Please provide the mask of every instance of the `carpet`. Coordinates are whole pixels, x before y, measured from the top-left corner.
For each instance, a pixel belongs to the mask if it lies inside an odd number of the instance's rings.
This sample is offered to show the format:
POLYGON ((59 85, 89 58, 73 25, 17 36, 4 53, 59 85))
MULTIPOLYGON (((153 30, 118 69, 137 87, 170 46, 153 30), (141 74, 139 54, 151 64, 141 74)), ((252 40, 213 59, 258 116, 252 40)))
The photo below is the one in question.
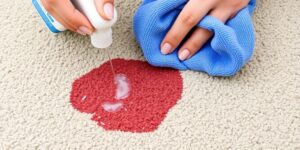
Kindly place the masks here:
MULTIPOLYGON (((1 32, 0 62, 0 149, 300 149, 300 15, 300 0, 264 0, 258 1, 258 5, 253 18, 256 34, 256 43, 255 54, 249 63, 234 77, 227 78, 211 77, 204 73, 189 71, 170 71, 172 75, 166 75, 164 69, 152 68, 144 63, 145 60, 134 38, 132 31, 132 17, 140 1, 131 0, 115 1, 120 17, 114 28, 114 42, 112 46, 106 49, 96 49, 91 46, 89 38, 69 32, 54 35, 47 30, 41 19, 35 11, 30 1, 23 1, 1 0, 0 5, 1 32), (116 61, 122 60, 129 64, 137 61, 137 67, 155 70, 171 82, 159 87, 160 91, 154 97, 174 93, 172 100, 165 98, 154 105, 150 105, 146 112, 136 104, 132 104, 138 113, 128 115, 128 117, 148 116, 136 122, 129 123, 116 116, 114 121, 110 122, 110 114, 105 115, 106 123, 112 123, 107 127, 92 115, 75 106, 72 102, 71 93, 79 89, 73 86, 83 78, 107 65, 107 52, 116 61), (151 107, 158 110, 159 118, 152 112, 151 107), (145 130, 139 123, 148 125, 145 130), (134 126, 124 127, 124 122, 134 126), (131 130, 135 125, 139 128, 131 130)), ((148 89, 157 90, 154 85, 163 85, 162 80, 158 75, 153 75, 153 81, 148 84, 152 86, 142 85, 148 89)), ((147 104, 152 95, 137 95, 134 100, 142 103, 141 107, 147 104)), ((141 80, 127 76, 132 85, 140 85, 141 80)), ((93 113, 101 116, 102 109, 93 113)), ((141 72, 140 76, 146 74, 148 72, 141 72)), ((124 105, 131 103, 124 100, 124 105)), ((82 97, 83 101, 90 97, 82 97)), ((99 110, 102 105, 96 105, 99 110)))

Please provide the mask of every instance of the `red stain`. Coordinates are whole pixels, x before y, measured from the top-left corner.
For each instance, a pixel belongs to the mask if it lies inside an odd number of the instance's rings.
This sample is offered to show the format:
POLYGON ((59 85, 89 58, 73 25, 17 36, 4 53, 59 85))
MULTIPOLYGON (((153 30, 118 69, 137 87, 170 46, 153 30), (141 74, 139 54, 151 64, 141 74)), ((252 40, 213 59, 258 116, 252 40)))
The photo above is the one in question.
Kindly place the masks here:
POLYGON ((179 71, 171 69, 156 68, 151 66, 146 62, 134 60, 114 59, 113 62, 116 73, 126 75, 129 81, 131 89, 129 97, 123 100, 115 100, 116 85, 114 83, 114 78, 108 61, 98 68, 94 69, 90 72, 76 80, 73 84, 70 98, 73 107, 81 112, 93 114, 92 119, 95 121, 106 130, 118 130, 132 132, 150 132, 156 130, 165 117, 170 108, 174 106, 181 97, 183 86, 182 78, 179 71), (123 107, 117 112, 107 112, 102 107, 102 103, 114 103, 117 101, 123 103, 123 107))

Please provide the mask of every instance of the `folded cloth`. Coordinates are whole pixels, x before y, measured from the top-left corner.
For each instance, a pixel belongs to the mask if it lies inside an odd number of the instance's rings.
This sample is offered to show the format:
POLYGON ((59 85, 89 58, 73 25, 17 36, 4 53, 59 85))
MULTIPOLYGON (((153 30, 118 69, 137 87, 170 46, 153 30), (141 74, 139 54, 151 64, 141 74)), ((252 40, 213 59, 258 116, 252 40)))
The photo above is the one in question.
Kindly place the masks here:
POLYGON ((188 0, 144 0, 140 7, 138 9, 134 17, 133 25, 136 38, 140 45, 146 59, 152 65, 160 67, 169 67, 181 70, 190 70, 203 71, 213 76, 231 76, 235 74, 249 61, 253 53, 254 45, 255 43, 254 30, 251 18, 256 4, 256 0, 250 0, 248 6, 240 11, 235 17, 224 23, 214 17, 208 15, 201 20, 196 26, 210 30, 214 33, 213 37, 203 46, 199 52, 189 59, 181 62, 178 57, 178 48, 172 53, 168 55, 163 55, 160 50, 160 46, 163 39, 188 0))

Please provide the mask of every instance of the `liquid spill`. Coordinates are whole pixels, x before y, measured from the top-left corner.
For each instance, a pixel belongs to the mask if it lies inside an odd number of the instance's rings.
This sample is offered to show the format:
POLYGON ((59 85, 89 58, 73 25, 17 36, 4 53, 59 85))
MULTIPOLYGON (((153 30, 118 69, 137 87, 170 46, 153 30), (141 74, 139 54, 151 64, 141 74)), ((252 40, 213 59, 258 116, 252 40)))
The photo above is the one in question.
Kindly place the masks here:
POLYGON ((146 62, 135 60, 113 59, 92 70, 88 73, 80 77, 73 82, 70 98, 70 102, 75 109, 83 113, 87 113, 92 115, 91 119, 97 122, 97 124, 106 130, 133 132, 151 132, 157 129, 158 127, 167 115, 168 111, 174 106, 181 97, 183 86, 183 81, 179 71, 177 70, 152 67, 146 62), (116 74, 112 74, 112 63, 113 63, 116 74))

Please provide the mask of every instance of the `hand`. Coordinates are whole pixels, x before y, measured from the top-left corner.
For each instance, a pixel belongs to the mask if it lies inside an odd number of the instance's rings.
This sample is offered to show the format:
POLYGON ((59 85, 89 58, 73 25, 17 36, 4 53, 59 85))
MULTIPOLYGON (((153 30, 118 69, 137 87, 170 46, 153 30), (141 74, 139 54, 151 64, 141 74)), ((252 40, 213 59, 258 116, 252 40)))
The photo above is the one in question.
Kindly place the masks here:
MULTIPOLYGON (((220 20, 225 23, 229 19, 235 16, 235 14, 243 8, 249 4, 249 0, 190 0, 185 6, 179 15, 174 24, 169 31, 164 39, 161 44, 161 50, 162 54, 167 54, 171 53, 175 50, 185 37, 196 25, 200 20, 208 14, 220 20)), ((199 28, 197 27, 192 33, 191 35, 179 50, 178 55, 179 59, 183 61, 192 57, 195 53, 199 51, 202 46, 212 37, 213 33, 203 28, 199 28)))
MULTIPOLYGON (((93 27, 87 18, 79 11, 75 8, 71 1, 72 0, 41 0, 42 3, 46 10, 59 22, 65 27, 70 30, 78 33, 82 35, 89 35, 93 33, 94 29, 93 27)), ((114 0, 95 0, 96 7, 99 13, 105 20, 109 20, 113 19, 114 15, 114 0)))

